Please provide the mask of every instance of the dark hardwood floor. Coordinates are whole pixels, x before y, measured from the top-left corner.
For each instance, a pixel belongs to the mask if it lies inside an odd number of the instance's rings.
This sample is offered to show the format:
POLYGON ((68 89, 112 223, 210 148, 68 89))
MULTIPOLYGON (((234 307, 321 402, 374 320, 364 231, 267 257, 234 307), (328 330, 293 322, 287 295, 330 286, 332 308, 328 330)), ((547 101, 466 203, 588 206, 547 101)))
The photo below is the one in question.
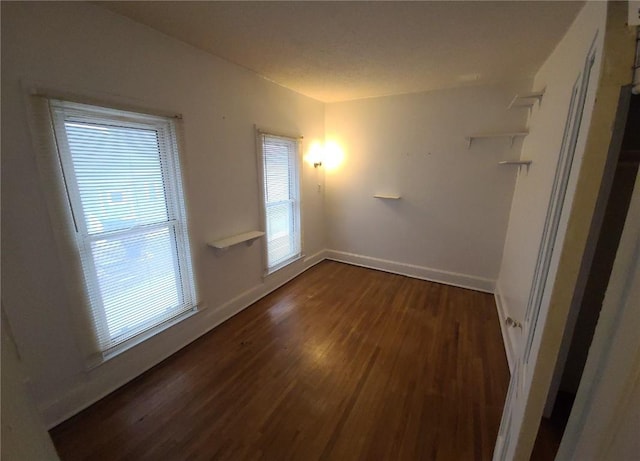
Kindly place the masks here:
POLYGON ((491 458, 509 378, 493 296, 477 292, 338 263, 325 260, 114 393, 50 431, 62 460, 478 460, 491 458))

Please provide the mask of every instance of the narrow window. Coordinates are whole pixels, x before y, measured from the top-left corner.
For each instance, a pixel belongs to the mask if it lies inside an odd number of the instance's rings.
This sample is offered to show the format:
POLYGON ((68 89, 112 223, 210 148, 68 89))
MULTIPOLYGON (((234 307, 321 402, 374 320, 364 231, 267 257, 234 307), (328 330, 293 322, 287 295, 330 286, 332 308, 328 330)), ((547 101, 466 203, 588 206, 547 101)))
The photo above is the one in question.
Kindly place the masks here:
POLYGON ((195 310, 195 297, 174 123, 172 119, 60 101, 50 100, 50 106, 63 177, 72 214, 78 254, 81 260, 90 305, 89 313, 94 325, 99 350, 104 354, 143 333, 152 333, 195 310))
POLYGON ((301 242, 300 219, 298 139, 259 133, 259 154, 262 173, 265 227, 267 246, 267 273, 270 273, 292 262, 301 256, 301 242))

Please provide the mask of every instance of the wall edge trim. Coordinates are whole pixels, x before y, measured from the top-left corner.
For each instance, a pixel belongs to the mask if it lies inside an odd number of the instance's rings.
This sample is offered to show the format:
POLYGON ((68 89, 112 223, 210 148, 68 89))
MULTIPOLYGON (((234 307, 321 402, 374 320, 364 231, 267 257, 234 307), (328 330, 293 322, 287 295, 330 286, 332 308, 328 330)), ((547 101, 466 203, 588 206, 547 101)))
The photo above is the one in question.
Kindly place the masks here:
POLYGON ((495 289, 495 280, 471 275, 435 269, 423 266, 415 265, 356 254, 330 249, 326 251, 326 259, 358 266, 406 276, 414 278, 449 285, 467 289, 489 293, 493 293, 495 289))
POLYGON ((507 315, 507 311, 506 303, 502 294, 499 284, 496 284, 494 295, 496 306, 504 348, 510 372, 512 375, 514 370, 515 357, 513 345, 511 337, 508 333, 508 327, 506 323, 507 315))

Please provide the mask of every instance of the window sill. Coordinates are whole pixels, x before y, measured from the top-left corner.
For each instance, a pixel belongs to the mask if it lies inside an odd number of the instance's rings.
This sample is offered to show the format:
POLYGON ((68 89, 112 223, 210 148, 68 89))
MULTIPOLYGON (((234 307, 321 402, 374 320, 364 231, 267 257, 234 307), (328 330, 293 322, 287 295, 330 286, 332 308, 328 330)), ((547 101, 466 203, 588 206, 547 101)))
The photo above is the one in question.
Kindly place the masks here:
POLYGON ((297 255, 280 263, 272 268, 267 268, 262 278, 266 278, 272 275, 291 264, 296 262, 305 258, 304 252, 297 255))
POLYGON ((182 313, 123 342, 117 345, 105 352, 95 354, 86 361, 85 366, 86 370, 89 371, 97 368, 119 355, 131 349, 149 339, 198 313, 198 304, 191 309, 182 313))

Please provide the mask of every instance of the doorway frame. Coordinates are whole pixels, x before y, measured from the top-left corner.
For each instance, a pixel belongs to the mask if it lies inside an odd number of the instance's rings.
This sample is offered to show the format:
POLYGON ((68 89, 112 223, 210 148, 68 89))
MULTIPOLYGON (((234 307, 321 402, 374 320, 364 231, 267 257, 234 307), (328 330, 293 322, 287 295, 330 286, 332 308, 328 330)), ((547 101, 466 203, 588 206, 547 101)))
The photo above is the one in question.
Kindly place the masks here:
MULTIPOLYGON (((512 427, 508 460, 529 460, 536 437, 561 344, 569 310, 574 294, 603 175, 619 98, 620 88, 630 83, 632 66, 635 56, 635 35, 627 26, 627 4, 620 2, 608 2, 606 22, 600 59, 607 63, 600 69, 586 142, 566 225, 565 237, 561 247, 557 248, 558 262, 548 303, 548 310, 542 320, 542 326, 536 340, 538 344, 536 358, 533 362, 530 385, 521 396, 524 404, 516 419, 509 422, 512 427)), ((500 454, 498 439, 494 459, 500 454)))
POLYGON ((640 305, 637 301, 640 297, 640 169, 638 169, 630 203, 603 304, 572 412, 557 455, 558 459, 596 460, 609 458, 614 451, 624 447, 628 450, 635 440, 636 449, 640 444, 633 429, 626 428, 626 434, 616 443, 620 431, 624 432, 625 417, 635 410, 632 403, 640 393, 640 337, 637 333, 640 328, 640 305))
POLYGON ((614 179, 617 163, 620 156, 631 98, 633 85, 626 85, 621 87, 617 111, 611 140, 604 168, 602 181, 600 187, 582 261, 580 266, 573 298, 570 306, 564 333, 548 394, 543 415, 547 418, 551 416, 561 381, 579 312, 581 307, 587 283, 604 218, 614 179))

